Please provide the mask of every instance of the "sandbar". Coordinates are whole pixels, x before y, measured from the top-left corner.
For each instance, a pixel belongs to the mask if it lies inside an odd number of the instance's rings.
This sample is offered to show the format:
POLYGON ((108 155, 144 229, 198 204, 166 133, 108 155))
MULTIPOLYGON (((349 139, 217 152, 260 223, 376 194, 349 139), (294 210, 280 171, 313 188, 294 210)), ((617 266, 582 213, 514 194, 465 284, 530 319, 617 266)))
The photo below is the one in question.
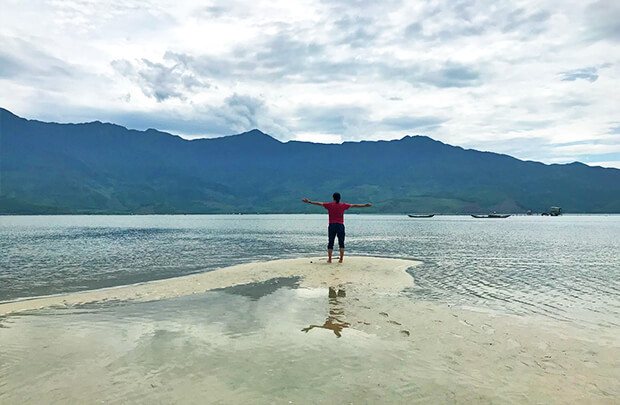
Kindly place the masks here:
POLYGON ((318 257, 276 260, 264 262, 255 262, 232 266, 208 272, 125 286, 72 293, 9 302, 0 304, 0 316, 11 313, 52 307, 73 306, 96 302, 119 301, 150 301, 183 296, 239 285, 263 282, 274 278, 291 277, 300 277, 300 287, 320 287, 347 284, 354 284, 356 288, 386 291, 399 291, 408 286, 413 285, 413 279, 405 270, 421 263, 413 260, 357 256, 350 256, 342 263, 327 263, 326 259, 318 257))

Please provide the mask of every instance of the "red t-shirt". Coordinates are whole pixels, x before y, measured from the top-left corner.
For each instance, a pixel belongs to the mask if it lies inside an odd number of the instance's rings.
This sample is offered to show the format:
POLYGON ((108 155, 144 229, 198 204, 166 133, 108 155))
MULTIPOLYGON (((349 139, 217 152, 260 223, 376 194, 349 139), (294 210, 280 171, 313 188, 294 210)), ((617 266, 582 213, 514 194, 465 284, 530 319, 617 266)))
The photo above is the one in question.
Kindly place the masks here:
POLYGON ((324 203, 323 206, 328 210, 329 216, 329 223, 335 223, 344 224, 344 212, 351 207, 351 204, 330 202, 331 203, 324 203))

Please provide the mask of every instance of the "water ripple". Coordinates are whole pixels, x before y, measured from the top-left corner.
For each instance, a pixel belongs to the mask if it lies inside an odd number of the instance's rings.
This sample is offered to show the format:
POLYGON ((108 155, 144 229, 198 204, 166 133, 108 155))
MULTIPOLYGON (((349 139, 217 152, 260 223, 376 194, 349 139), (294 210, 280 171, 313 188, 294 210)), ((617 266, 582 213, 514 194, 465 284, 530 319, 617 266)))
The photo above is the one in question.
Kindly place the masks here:
MULTIPOLYGON (((620 309, 620 216, 567 216, 556 218, 530 217, 512 217, 502 221, 482 221, 466 217, 437 216, 430 220, 411 220, 403 216, 348 215, 347 220, 347 251, 355 254, 422 259, 424 264, 411 270, 416 285, 405 293, 413 297, 459 304, 483 306, 518 313, 537 313, 559 318, 606 324, 616 323, 620 309)), ((243 262, 322 254, 325 248, 326 219, 318 215, 180 216, 92 216, 2 217, 0 224, 0 301, 18 298, 122 285, 207 271, 243 262)))

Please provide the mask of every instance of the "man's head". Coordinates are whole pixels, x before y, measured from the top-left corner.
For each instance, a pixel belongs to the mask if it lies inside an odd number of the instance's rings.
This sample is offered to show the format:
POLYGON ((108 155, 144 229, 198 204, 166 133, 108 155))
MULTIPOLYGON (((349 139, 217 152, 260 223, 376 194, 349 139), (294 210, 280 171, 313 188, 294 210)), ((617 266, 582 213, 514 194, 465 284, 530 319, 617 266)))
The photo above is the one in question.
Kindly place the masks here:
POLYGON ((334 202, 339 203, 341 198, 341 197, 340 193, 336 192, 333 194, 333 198, 334 202))

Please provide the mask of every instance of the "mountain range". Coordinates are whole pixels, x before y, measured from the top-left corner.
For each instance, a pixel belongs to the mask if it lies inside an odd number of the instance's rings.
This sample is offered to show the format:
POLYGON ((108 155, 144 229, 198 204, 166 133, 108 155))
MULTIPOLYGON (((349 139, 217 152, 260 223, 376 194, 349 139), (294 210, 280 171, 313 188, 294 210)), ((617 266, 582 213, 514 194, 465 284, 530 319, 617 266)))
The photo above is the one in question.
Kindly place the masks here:
POLYGON ((620 213, 620 169, 592 167, 580 163, 546 165, 538 162, 524 161, 505 155, 466 149, 445 144, 425 136, 406 136, 399 140, 348 142, 340 144, 321 144, 295 141, 281 142, 256 129, 238 135, 190 140, 152 129, 139 131, 108 123, 94 122, 75 124, 49 123, 21 118, 4 109, 0 109, 0 214, 88 214, 209 213, 290 213, 321 212, 316 208, 300 202, 303 197, 330 202, 333 191, 339 191, 346 202, 375 204, 363 212, 388 213, 459 213, 547 211, 551 205, 563 207, 564 212, 620 213))

